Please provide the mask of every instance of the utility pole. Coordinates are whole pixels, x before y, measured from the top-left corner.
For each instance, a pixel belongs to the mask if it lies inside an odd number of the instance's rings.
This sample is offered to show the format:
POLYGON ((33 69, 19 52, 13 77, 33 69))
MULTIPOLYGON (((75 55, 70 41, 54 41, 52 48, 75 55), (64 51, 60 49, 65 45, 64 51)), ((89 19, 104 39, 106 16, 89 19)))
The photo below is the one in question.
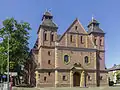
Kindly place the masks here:
POLYGON ((2 77, 2 63, 1 66, 1 82, 0 80, 1 84, 1 90, 3 90, 3 86, 2 77))
POLYGON ((7 82, 8 86, 7 87, 8 89, 6 90, 10 90, 9 85, 9 33, 8 35, 8 53, 7 66, 7 70, 8 74, 7 75, 7 82))

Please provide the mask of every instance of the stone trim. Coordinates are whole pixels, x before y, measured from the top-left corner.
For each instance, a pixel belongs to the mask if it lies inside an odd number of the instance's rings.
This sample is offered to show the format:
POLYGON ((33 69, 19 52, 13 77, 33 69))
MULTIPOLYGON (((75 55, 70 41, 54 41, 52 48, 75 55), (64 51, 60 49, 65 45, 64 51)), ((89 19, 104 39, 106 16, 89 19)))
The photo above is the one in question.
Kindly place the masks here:
POLYGON ((96 32, 92 32, 88 33, 88 35, 92 34, 97 35, 103 35, 103 36, 107 33, 103 33, 99 32, 100 33, 96 32))
POLYGON ((59 49, 57 50, 66 50, 79 51, 83 51, 92 52, 96 52, 98 50, 96 49, 88 48, 84 48, 72 47, 59 46, 55 46, 59 49))
MULTIPOLYGON (((60 72, 70 72, 72 70, 70 69, 41 69, 37 68, 36 71, 41 72, 49 72, 47 71, 55 72, 55 70, 59 71, 60 72)), ((88 72, 86 71, 94 72, 99 71, 95 69, 84 69, 84 71, 85 71, 88 72)), ((100 73, 107 73, 109 71, 105 70, 100 70, 99 69, 100 73)), ((83 71, 82 67, 81 69, 76 69, 72 71, 83 71)))
MULTIPOLYGON (((98 50, 96 49, 92 48, 94 49, 90 48, 84 48, 72 47, 59 46, 39 46, 41 47, 39 48, 43 47, 42 48, 55 49, 55 47, 59 49, 57 50, 68 50, 77 51, 81 51, 92 52, 96 52, 98 50)), ((101 51, 105 52, 102 50, 101 50, 101 51)), ((100 50, 99 49, 99 51, 100 51, 100 50)))
POLYGON ((41 27, 42 28, 50 28, 47 30, 52 31, 57 31, 58 27, 52 27, 48 26, 40 25, 38 29, 37 34, 39 33, 41 27), (55 29, 53 30, 48 30, 50 29, 55 29))
POLYGON ((67 32, 67 34, 74 34, 79 35, 83 35, 87 36, 88 34, 79 33, 71 32, 67 32))
POLYGON ((100 52, 105 52, 105 50, 97 50, 100 52))
POLYGON ((57 31, 58 27, 53 27, 53 26, 45 26, 45 25, 40 25, 41 28, 45 28, 45 29, 48 29, 49 31, 57 31), (50 28, 48 29, 48 28, 50 28), (49 29, 50 29, 50 30, 49 29), (52 29, 52 30, 51 30, 52 29))
POLYGON ((41 48, 53 49, 55 49, 55 46, 40 46, 39 50, 41 48))
POLYGON ((56 88, 59 82, 58 77, 58 70, 55 70, 55 86, 56 88))

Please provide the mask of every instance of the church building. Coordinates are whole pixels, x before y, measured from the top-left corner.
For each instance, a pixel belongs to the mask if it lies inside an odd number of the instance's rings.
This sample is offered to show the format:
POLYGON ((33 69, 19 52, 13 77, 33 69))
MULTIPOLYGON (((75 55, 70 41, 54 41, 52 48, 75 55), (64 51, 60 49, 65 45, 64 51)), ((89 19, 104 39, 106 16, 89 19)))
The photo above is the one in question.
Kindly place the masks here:
POLYGON ((65 32, 64 31, 63 35, 59 35, 57 32, 58 28, 57 24, 53 21, 53 16, 50 12, 46 11, 43 15, 42 20, 42 22, 39 27, 37 33, 38 37, 35 44, 34 48, 32 50, 32 57, 34 57, 34 62, 35 60, 36 66, 35 71, 36 87, 87 87, 104 86, 108 85, 108 74, 105 65, 105 42, 105 34, 103 30, 99 27, 99 22, 93 18, 92 19, 87 26, 88 30, 85 30, 84 28, 78 19, 75 19, 65 32))

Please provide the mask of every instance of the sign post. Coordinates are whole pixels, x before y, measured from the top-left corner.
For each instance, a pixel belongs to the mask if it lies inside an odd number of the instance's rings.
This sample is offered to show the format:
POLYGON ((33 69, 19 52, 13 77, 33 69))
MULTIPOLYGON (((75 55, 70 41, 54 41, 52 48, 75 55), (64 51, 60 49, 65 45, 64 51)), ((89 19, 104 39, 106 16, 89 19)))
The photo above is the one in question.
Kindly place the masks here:
POLYGON ((12 74, 11 72, 10 79, 10 90, 12 90, 12 74))

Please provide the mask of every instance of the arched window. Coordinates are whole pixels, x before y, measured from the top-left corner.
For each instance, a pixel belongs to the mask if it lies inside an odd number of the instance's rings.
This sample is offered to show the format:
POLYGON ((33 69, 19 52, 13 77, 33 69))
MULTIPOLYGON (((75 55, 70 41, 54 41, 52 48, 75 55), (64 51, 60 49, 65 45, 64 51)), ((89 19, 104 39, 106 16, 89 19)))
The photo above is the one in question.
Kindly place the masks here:
POLYGON ((100 39, 100 46, 102 46, 102 39, 100 39))
POLYGON ((77 30, 77 26, 75 26, 75 30, 77 30))
POLYGON ((54 33, 51 33, 51 41, 54 41, 54 33))
POLYGON ((73 42, 73 37, 74 36, 70 35, 70 42, 73 42))
POLYGON ((89 63, 88 56, 86 56, 84 57, 85 63, 89 63))
POLYGON ((81 45, 83 42, 83 36, 80 37, 81 45))
POLYGON ((94 44, 97 45, 96 39, 94 39, 94 44))
POLYGON ((51 62, 52 61, 48 60, 48 64, 51 64, 51 62))
POLYGON ((51 52, 49 51, 48 50, 48 55, 51 56, 51 52))
POLYGON ((46 81, 46 79, 48 78, 44 77, 44 81, 46 81))
POLYGON ((44 39, 46 42, 47 38, 47 32, 45 30, 44 35, 44 39))
POLYGON ((98 46, 97 45, 97 36, 95 36, 94 39, 94 45, 98 46))

